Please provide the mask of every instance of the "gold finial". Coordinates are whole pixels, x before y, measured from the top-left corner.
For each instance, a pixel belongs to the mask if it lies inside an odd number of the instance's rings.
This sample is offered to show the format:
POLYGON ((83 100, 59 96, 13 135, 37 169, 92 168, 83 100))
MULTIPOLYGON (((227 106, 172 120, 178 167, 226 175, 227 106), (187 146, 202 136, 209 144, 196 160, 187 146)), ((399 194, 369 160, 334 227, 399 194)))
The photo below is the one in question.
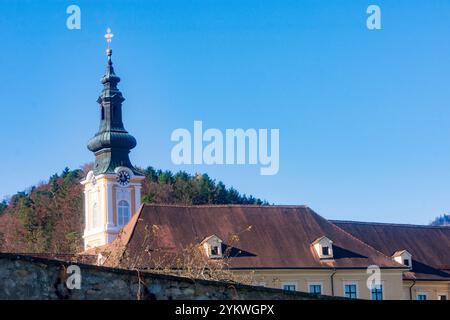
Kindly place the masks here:
POLYGON ((108 27, 104 36, 106 39, 107 45, 108 43, 107 50, 107 55, 111 55, 110 43, 112 42, 112 39, 114 35, 112 32, 111 28, 108 27))

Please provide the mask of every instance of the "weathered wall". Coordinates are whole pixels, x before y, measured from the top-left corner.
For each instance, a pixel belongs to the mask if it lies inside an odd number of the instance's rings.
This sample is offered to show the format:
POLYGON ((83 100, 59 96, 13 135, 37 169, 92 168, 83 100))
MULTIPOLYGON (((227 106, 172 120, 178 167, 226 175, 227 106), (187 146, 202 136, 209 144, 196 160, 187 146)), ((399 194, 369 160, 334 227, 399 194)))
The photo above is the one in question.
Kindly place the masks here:
MULTIPOLYGON (((344 297, 344 284, 349 282, 357 284, 357 294, 359 299, 371 299, 371 293, 366 284, 368 277, 372 274, 368 274, 365 269, 343 270, 329 270, 325 269, 321 270, 308 269, 298 270, 283 270, 271 269, 267 270, 256 270, 252 276, 256 283, 264 283, 266 287, 275 288, 281 288, 284 283, 295 284, 298 291, 308 292, 309 283, 322 284, 322 293, 326 295, 332 295, 344 297), (331 275, 333 275, 333 293, 331 287, 331 275)), ((383 285, 383 298, 386 300, 404 300, 402 274, 402 270, 390 270, 382 269, 380 275, 381 281, 383 285)))
POLYGON ((329 297, 311 295, 299 292, 286 292, 282 290, 231 284, 227 283, 199 280, 193 280, 185 278, 117 269, 78 264, 81 271, 81 289, 69 290, 66 285, 68 263, 55 260, 49 260, 13 254, 0 253, 0 299, 119 299, 123 300, 148 299, 199 299, 212 300, 221 299, 225 300, 240 299, 250 300, 281 299, 289 300, 294 299, 304 300, 309 299, 329 299, 329 297))

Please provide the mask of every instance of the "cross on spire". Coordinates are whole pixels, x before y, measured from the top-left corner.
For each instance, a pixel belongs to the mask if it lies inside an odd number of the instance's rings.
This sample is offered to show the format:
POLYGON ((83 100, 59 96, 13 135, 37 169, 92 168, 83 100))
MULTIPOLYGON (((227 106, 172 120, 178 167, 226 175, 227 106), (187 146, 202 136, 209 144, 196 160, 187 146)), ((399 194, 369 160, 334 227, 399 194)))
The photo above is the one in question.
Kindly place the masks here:
POLYGON ((112 50, 110 48, 110 44, 112 41, 113 36, 114 38, 114 34, 112 32, 111 28, 108 27, 104 36, 106 38, 107 46, 107 55, 110 56, 112 52, 112 50))

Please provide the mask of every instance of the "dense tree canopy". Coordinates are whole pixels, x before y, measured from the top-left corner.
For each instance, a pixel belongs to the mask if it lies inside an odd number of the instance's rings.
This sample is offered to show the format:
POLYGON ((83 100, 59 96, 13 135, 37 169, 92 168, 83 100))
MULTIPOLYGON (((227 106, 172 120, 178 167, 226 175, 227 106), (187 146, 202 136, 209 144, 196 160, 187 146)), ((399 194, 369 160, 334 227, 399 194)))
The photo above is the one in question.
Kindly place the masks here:
MULTIPOLYGON (((15 194, 6 201, 0 202, 0 250, 15 252, 38 252, 71 253, 82 251, 83 214, 83 187, 79 182, 85 177, 92 165, 87 165, 83 169, 71 170, 67 168, 60 174, 53 174, 48 181, 15 194)), ((263 205, 267 203, 252 196, 241 195, 235 188, 227 188, 221 181, 217 182, 205 174, 191 175, 182 171, 174 174, 169 171, 162 171, 149 167, 141 170, 145 175, 142 191, 142 203, 191 204, 195 205, 208 204, 252 204, 263 205)))
POLYGON ((432 223, 431 221, 431 225, 438 226, 449 226, 450 224, 450 214, 444 214, 444 215, 437 217, 432 223))
POLYGON ((256 204, 261 205, 266 203, 251 196, 242 195, 233 188, 227 189, 223 183, 214 181, 206 174, 189 175, 188 173, 181 171, 175 174, 169 171, 154 170, 151 166, 143 171, 146 177, 143 189, 143 197, 142 199, 144 203, 174 203, 200 205, 203 204, 256 204))

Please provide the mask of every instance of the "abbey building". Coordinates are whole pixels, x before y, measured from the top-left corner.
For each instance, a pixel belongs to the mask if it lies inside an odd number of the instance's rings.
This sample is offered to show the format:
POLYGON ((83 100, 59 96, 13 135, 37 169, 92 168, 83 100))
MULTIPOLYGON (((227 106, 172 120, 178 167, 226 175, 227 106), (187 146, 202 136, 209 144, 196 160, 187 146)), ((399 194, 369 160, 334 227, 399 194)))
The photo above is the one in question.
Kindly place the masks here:
POLYGON ((226 205, 190 206, 150 204, 141 205, 141 184, 145 178, 130 162, 129 153, 136 145, 136 139, 125 130, 122 120, 122 105, 124 99, 117 86, 120 80, 114 71, 111 59, 112 52, 108 47, 106 72, 101 81, 103 89, 98 99, 100 124, 98 132, 89 140, 88 147, 95 155, 94 166, 83 181, 85 198, 84 256, 89 257, 99 265, 153 271, 162 260, 167 268, 179 268, 174 262, 190 247, 196 248, 207 259, 214 261, 225 260, 232 273, 252 275, 254 285, 357 299, 382 300, 447 300, 450 295, 450 227, 438 227, 384 224, 327 220, 306 206, 270 206, 226 205), (369 286, 371 274, 368 270, 377 270, 377 281, 369 286))

